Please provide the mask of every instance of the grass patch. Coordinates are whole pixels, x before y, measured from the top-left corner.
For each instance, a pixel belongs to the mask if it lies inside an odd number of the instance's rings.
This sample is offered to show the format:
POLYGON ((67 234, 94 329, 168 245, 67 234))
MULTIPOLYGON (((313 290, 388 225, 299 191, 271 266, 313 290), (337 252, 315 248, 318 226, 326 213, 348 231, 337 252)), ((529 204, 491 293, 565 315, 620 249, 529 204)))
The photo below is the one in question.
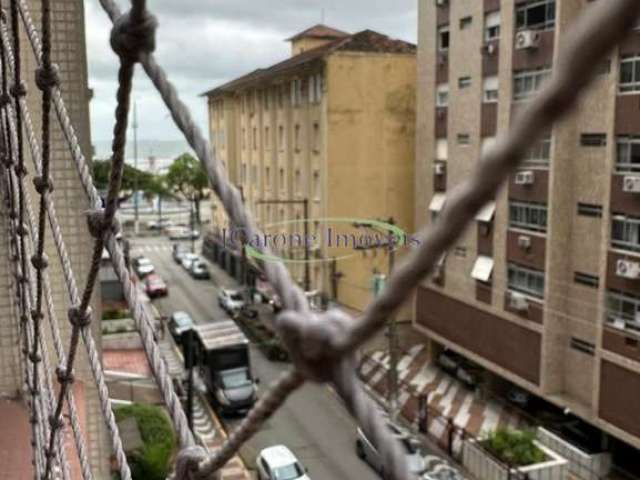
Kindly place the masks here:
POLYGON ((134 404, 117 408, 115 414, 118 421, 131 417, 135 418, 144 444, 142 448, 126 455, 132 472, 133 480, 165 480, 170 472, 171 463, 176 447, 176 438, 170 422, 164 410, 157 406, 138 404, 134 404))

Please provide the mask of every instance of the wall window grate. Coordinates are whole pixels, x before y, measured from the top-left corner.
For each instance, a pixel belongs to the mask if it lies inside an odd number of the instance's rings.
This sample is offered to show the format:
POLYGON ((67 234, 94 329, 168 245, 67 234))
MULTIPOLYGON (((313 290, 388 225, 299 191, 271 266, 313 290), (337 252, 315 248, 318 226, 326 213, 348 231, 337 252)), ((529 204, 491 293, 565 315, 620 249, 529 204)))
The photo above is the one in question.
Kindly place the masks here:
POLYGON ((555 28, 556 4, 555 0, 530 0, 516 5, 516 30, 533 29, 538 29, 545 30, 555 28))
POLYGON ((523 202, 511 201, 509 204, 509 227, 544 233, 547 229, 547 205, 534 202, 523 202))
POLYGON ((457 141, 458 145, 468 146, 470 143, 470 135, 468 134, 458 134, 457 137, 457 141))
POLYGON ((472 82, 470 76, 463 76, 465 77, 460 77, 458 80, 458 85, 459 89, 464 89, 470 87, 472 82))
POLYGON ((572 337, 570 343, 571 348, 586 354, 593 356, 595 355, 595 344, 585 341, 575 337, 572 337))
POLYGON ((580 135, 580 145, 588 147, 597 147, 606 146, 607 142, 606 134, 602 133, 585 133, 580 135))
POLYGON ((593 204, 581 203, 577 203, 577 211, 578 215, 592 217, 601 218, 603 214, 603 210, 602 206, 593 204))
POLYGON ((640 136, 617 136, 616 163, 616 171, 620 173, 640 172, 640 136))
POLYGON ((599 286, 599 278, 596 276, 580 272, 574 272, 574 282, 579 284, 597 289, 599 286))
POLYGON ((640 252, 640 218, 629 216, 614 214, 612 220, 611 242, 612 246, 620 249, 640 252))
POLYGON ((460 19, 459 24, 461 30, 468 28, 472 25, 472 18, 471 16, 467 16, 460 19))
POLYGON ((545 277, 544 272, 537 270, 521 266, 510 262, 507 267, 508 273, 508 288, 511 290, 526 294, 540 299, 544 298, 545 277))
POLYGON ((543 84, 551 75, 551 70, 545 66, 537 69, 516 71, 513 77, 513 97, 514 101, 520 101, 529 99, 532 96, 540 89, 543 84))

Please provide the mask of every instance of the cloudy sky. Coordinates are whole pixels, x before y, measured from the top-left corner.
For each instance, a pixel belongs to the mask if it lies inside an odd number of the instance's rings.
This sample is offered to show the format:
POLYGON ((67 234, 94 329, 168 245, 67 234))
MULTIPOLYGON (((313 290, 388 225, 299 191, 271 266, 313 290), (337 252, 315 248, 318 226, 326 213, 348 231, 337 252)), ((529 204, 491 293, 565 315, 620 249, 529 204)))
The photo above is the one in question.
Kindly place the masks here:
MULTIPOLYGON (((161 22, 157 37, 156 55, 202 127, 206 126, 205 100, 199 97, 202 92, 256 68, 263 67, 284 59, 289 55, 289 46, 284 39, 321 21, 324 10, 325 23, 339 29, 352 32, 370 28, 397 38, 415 42, 417 26, 417 0, 153 0, 147 3, 161 22)), ((113 123, 114 101, 116 86, 117 59, 109 46, 110 25, 97 0, 85 0, 89 65, 89 82, 95 93, 91 106, 93 139, 98 142, 110 139, 113 123)), ((143 73, 139 70, 136 75, 134 92, 139 112, 139 138, 149 140, 178 140, 182 137, 172 124, 160 99, 143 73)))

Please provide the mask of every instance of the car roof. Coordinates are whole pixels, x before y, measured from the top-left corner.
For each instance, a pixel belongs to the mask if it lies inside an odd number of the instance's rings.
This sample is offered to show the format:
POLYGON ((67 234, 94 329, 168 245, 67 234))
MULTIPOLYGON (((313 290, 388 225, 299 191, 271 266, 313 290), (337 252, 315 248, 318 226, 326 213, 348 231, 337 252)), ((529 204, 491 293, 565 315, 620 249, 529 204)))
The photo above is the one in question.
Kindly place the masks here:
POLYGON ((271 468, 276 468, 289 465, 297 462, 297 459, 293 453, 284 445, 278 445, 266 448, 260 454, 263 459, 268 463, 271 468))
POLYGON ((191 317, 187 312, 181 311, 177 311, 172 314, 172 316, 175 318, 179 318, 179 317, 192 319, 191 318, 191 317))

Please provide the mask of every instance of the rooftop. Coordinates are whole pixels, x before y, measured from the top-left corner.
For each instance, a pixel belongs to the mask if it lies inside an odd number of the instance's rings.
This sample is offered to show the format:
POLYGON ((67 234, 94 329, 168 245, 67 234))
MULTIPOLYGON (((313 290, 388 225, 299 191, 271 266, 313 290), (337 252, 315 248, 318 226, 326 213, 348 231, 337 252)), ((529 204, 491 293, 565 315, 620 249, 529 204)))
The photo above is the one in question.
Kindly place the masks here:
POLYGON ((339 30, 333 28, 322 24, 317 24, 287 39, 287 41, 295 41, 304 38, 329 39, 335 39, 348 37, 350 34, 346 32, 339 30))
POLYGON ((347 34, 319 47, 305 51, 299 54, 266 68, 260 68, 204 93, 203 96, 214 97, 222 94, 235 92, 269 81, 284 77, 305 68, 311 67, 315 62, 319 62, 326 56, 338 51, 374 53, 415 54, 417 45, 390 37, 372 30, 365 30, 351 35, 347 34))

